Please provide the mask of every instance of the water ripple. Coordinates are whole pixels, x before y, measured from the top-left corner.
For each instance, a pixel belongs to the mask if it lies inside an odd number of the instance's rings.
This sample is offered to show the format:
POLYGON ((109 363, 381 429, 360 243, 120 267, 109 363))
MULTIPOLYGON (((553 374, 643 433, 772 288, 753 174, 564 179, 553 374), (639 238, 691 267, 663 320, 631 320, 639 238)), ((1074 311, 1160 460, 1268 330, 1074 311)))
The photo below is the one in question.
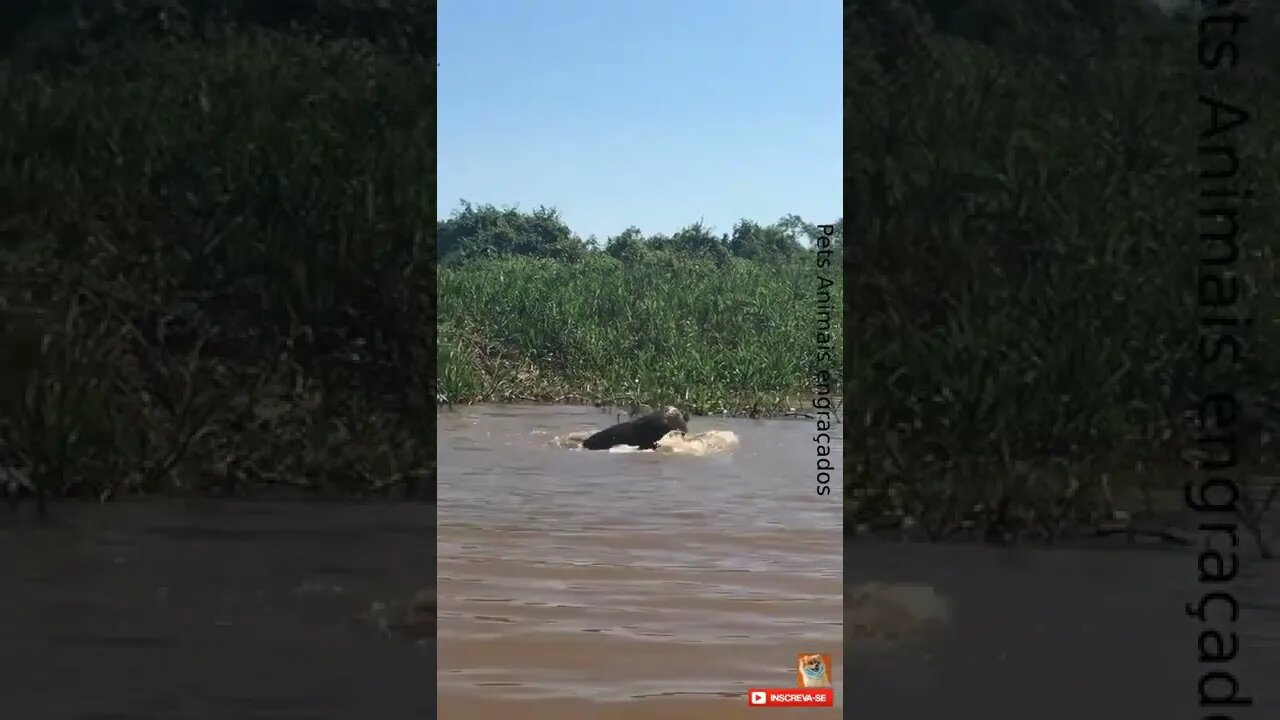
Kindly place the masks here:
POLYGON ((474 408, 466 411, 480 423, 453 421, 439 437, 439 657, 444 685, 518 697, 584 696, 615 700, 669 696, 730 697, 744 693, 748 683, 793 684, 795 652, 838 652, 842 637, 840 501, 819 495, 801 479, 812 463, 809 427, 803 423, 694 419, 699 430, 730 429, 741 439, 735 453, 714 458, 582 452, 559 447, 532 427, 582 428, 582 418, 566 408, 506 408, 501 415, 474 408))

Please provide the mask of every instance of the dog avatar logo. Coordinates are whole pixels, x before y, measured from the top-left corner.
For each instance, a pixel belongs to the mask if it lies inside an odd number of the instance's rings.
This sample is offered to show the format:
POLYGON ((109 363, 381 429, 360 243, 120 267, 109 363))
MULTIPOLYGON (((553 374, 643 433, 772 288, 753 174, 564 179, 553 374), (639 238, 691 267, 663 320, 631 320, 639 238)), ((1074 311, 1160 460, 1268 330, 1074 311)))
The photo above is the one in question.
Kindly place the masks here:
POLYGON ((809 653, 796 655, 796 671, 797 685, 793 687, 757 687, 748 689, 747 698, 749 707, 835 707, 835 691, 832 684, 832 666, 831 655, 826 653, 809 653))
POLYGON ((832 666, 830 654, 825 653, 797 654, 797 686, 807 688, 827 688, 832 687, 832 666))

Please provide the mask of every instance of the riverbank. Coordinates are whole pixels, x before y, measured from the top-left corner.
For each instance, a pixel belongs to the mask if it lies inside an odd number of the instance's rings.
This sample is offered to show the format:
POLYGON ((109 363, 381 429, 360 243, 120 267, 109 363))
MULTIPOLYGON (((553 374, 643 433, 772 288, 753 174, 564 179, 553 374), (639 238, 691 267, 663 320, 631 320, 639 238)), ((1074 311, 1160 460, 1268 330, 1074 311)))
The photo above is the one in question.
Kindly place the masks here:
MULTIPOLYGON (((800 259, 772 264, 735 258, 720 264, 708 259, 662 255, 623 262, 600 252, 576 262, 526 258, 504 258, 439 268, 438 390, 440 399, 453 402, 568 401, 623 407, 676 404, 694 414, 779 415, 805 408, 813 396, 813 378, 820 367, 829 371, 833 391, 840 389, 844 358, 838 351, 821 358, 813 336, 817 328, 812 265, 800 259)), ((830 319, 834 347, 843 347, 839 313, 843 281, 832 287, 836 317, 830 319)))
MULTIPOLYGON (((759 407, 746 404, 728 404, 723 411, 711 413, 689 412, 690 418, 703 417, 709 418, 724 417, 761 419, 781 419, 814 420, 818 417, 811 397, 784 397, 779 400, 777 407, 770 412, 759 407)), ((623 406, 602 397, 590 398, 576 397, 528 399, 520 397, 490 403, 498 405, 515 405, 569 406, 573 407, 590 406, 603 411, 614 411, 617 417, 641 414, 652 411, 655 406, 646 404, 623 406)), ((833 421, 842 424, 844 411, 843 398, 836 397, 831 400, 833 421)), ((448 412, 461 407, 486 403, 478 401, 446 403, 438 407, 438 412, 448 412)))
MULTIPOLYGON (((964 480, 940 475, 913 479, 897 477, 864 483, 845 475, 845 533, 848 538, 1007 545, 1027 543, 1066 546, 1142 546, 1185 547, 1193 545, 1205 519, 1187 505, 1185 484, 1197 476, 1193 469, 1170 464, 1117 471, 1094 465, 1044 462, 1019 464, 1020 473, 1000 473, 964 480)), ((1237 525, 1239 538, 1265 559, 1280 551, 1280 479, 1272 469, 1253 467, 1242 471, 1241 495, 1229 520, 1237 525)))

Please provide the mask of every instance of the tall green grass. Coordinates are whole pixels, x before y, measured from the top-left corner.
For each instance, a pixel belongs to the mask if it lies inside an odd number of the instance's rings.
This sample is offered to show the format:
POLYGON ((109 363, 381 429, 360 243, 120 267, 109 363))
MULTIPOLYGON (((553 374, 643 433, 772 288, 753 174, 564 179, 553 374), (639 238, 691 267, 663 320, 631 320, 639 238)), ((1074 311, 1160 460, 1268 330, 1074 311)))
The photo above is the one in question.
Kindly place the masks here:
MULTIPOLYGON (((726 264, 666 253, 624 263, 600 252, 574 263, 528 258, 505 258, 439 268, 440 325, 437 364, 440 393, 448 401, 579 401, 625 406, 676 403, 693 412, 776 413, 801 408, 811 395, 812 377, 820 367, 816 353, 816 283, 811 258, 773 264, 735 259, 726 264)), ((833 287, 835 308, 841 307, 843 283, 833 287)), ((836 312, 835 343, 838 348, 844 335, 836 312)), ((836 357, 835 376, 843 372, 843 358, 836 357)))

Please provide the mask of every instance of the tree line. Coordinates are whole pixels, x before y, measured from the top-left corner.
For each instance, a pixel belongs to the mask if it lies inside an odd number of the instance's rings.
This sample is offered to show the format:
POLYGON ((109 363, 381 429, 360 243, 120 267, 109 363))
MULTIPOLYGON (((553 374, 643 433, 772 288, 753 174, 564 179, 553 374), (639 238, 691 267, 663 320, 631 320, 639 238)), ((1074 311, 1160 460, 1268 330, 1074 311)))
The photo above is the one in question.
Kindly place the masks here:
MULTIPOLYGON (((573 262, 601 253, 625 263, 641 262, 648 258, 665 255, 705 258, 722 265, 734 258, 769 263, 787 262, 804 257, 814 249, 814 242, 822 233, 817 224, 808 222, 796 215, 788 215, 769 225, 742 218, 729 232, 717 234, 701 221, 692 223, 671 234, 645 234, 639 227, 631 226, 601 242, 593 237, 584 239, 572 231, 555 208, 540 206, 528 212, 511 207, 500 208, 492 204, 477 205, 464 200, 448 219, 437 221, 437 243, 439 262, 443 265, 459 265, 478 259, 510 256, 543 258, 573 262)), ((837 219, 833 241, 841 249, 843 240, 843 219, 837 219)))

